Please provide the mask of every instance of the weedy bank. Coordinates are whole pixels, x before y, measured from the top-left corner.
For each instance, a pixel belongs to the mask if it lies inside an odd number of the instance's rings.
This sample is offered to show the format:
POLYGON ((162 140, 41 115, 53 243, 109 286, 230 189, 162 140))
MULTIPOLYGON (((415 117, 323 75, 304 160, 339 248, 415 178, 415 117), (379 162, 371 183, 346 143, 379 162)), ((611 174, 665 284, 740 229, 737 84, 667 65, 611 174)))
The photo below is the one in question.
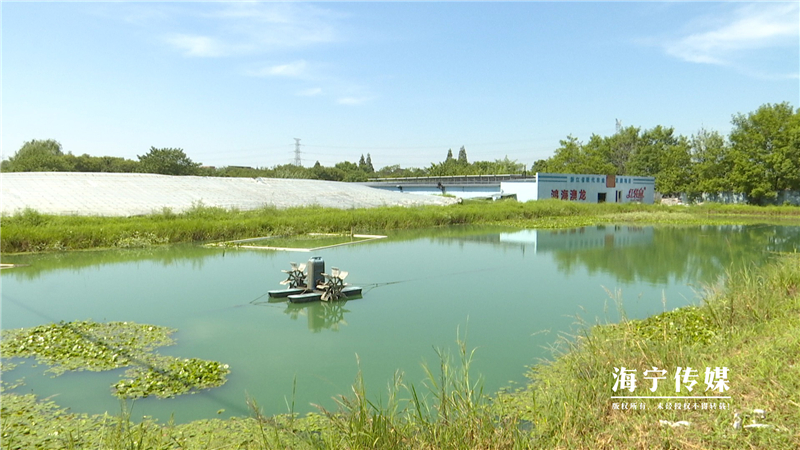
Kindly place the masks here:
POLYGON ((100 248, 127 248, 176 243, 222 241, 265 236, 292 236, 310 233, 384 233, 388 230, 396 230, 470 224, 499 224, 528 228, 572 227, 608 223, 725 224, 764 221, 776 223, 800 223, 800 207, 758 207, 736 206, 671 207, 659 205, 625 204, 584 204, 555 200, 521 203, 512 200, 495 202, 474 200, 451 206, 389 207, 344 210, 314 207, 283 209, 267 208, 248 211, 227 210, 198 205, 181 214, 166 210, 145 216, 127 217, 67 216, 45 215, 30 209, 2 218, 0 249, 3 254, 29 252, 74 250, 100 248))
MULTIPOLYGON (((789 449, 800 448, 800 254, 782 255, 772 264, 759 268, 750 267, 727 275, 724 286, 708 287, 703 305, 678 309, 642 320, 623 320, 617 324, 591 327, 581 324, 577 335, 563 338, 556 348, 559 357, 552 362, 534 365, 528 374, 531 382, 521 390, 500 395, 497 403, 509 414, 516 414, 534 424, 532 442, 539 448, 620 448, 789 449), (641 383, 636 393, 613 391, 615 369, 635 369, 641 383), (707 389, 703 374, 706 369, 727 368, 728 389, 722 393, 707 389), (698 368, 694 391, 685 390, 683 376, 679 381, 674 378, 679 368, 698 368), (653 391, 653 379, 643 379, 644 372, 655 368, 668 370, 653 391), (666 399, 614 400, 613 395, 662 396, 666 399), (678 396, 708 396, 712 394, 731 398, 718 400, 669 399, 678 396), (713 410, 702 407, 704 402, 718 404, 713 410), (635 409, 620 407, 623 402, 637 405, 635 409), (681 392, 675 391, 680 381, 681 392)), ((661 373, 651 372, 651 378, 661 373)))

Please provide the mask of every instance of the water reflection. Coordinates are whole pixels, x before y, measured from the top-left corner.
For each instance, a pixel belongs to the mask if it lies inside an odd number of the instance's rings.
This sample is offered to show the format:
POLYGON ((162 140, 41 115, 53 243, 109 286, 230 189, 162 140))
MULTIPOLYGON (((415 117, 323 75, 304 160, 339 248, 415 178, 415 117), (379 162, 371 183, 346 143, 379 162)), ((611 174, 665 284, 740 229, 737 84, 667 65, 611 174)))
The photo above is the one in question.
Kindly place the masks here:
POLYGON ((297 304, 286 302, 286 309, 283 311, 293 320, 298 320, 304 316, 306 317, 308 329, 314 332, 318 332, 325 330, 339 331, 340 326, 346 326, 345 313, 352 312, 344 307, 348 303, 347 299, 342 301, 328 302, 317 302, 297 304))
POLYGON ((39 254, 22 254, 3 256, 3 263, 26 264, 25 270, 9 270, 3 271, 2 275, 27 280, 34 280, 52 271, 66 269, 77 272, 81 269, 111 264, 116 264, 132 262, 139 263, 145 261, 156 263, 163 267, 169 267, 189 263, 194 270, 202 269, 207 259, 224 255, 226 251, 195 245, 186 245, 185 244, 162 247, 112 250, 99 250, 68 252, 59 252, 39 254))
POLYGON ((800 227, 757 225, 705 226, 697 227, 599 226, 552 230, 526 230, 468 237, 467 241, 487 243, 508 248, 518 248, 524 254, 551 254, 560 271, 568 274, 585 267, 589 273, 610 273, 623 282, 645 281, 651 283, 664 283, 669 281, 712 280, 728 270, 744 264, 759 264, 776 252, 796 252, 800 247, 800 227))
POLYGON ((499 233, 499 243, 514 244, 530 247, 534 252, 577 251, 602 248, 607 249, 618 247, 639 246, 647 246, 653 243, 654 228, 650 227, 626 226, 601 226, 551 230, 525 230, 509 233, 499 233))
MULTIPOLYGON (((587 267, 591 273, 599 271, 616 274, 620 280, 662 282, 670 276, 680 280, 712 277, 727 269, 731 262, 752 261, 759 262, 771 252, 796 252, 800 247, 800 227, 764 225, 692 226, 662 226, 658 227, 599 225, 572 229, 523 230, 469 226, 430 230, 399 231, 389 239, 368 244, 375 247, 393 245, 400 241, 408 241, 425 238, 438 243, 463 245, 476 242, 517 249, 522 253, 550 253, 556 256, 560 270, 573 271, 579 265, 587 267), (660 256, 653 259, 655 249, 660 256), (761 249, 753 254, 753 248, 761 249)), ((7 270, 2 273, 4 277, 33 280, 53 270, 67 269, 76 272, 83 268, 112 264, 149 261, 164 267, 188 264, 195 270, 202 270, 208 259, 225 257, 225 250, 192 245, 110 251, 99 251, 3 256, 3 262, 30 265, 22 270, 7 270)), ((274 253, 264 252, 266 259, 274 258, 274 253)))

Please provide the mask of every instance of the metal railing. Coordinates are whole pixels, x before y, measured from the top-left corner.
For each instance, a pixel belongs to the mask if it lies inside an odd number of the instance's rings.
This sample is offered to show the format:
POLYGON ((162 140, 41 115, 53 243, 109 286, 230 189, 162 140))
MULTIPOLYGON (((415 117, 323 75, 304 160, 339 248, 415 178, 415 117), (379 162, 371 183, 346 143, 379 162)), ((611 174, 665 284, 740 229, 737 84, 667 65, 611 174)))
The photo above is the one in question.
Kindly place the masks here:
POLYGON ((535 174, 528 175, 518 174, 499 174, 497 175, 471 175, 449 176, 411 177, 392 177, 372 178, 368 179, 368 183, 381 183, 438 185, 440 182, 442 185, 465 184, 496 184, 503 181, 520 180, 528 180, 535 179, 535 174))

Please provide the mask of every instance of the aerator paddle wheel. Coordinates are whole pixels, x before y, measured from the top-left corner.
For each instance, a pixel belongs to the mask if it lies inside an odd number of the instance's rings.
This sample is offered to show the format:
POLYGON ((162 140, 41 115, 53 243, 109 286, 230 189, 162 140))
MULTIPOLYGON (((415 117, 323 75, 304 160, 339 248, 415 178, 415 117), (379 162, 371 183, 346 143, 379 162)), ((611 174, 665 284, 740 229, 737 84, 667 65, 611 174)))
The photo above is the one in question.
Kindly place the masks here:
POLYGON ((322 273, 325 279, 324 283, 317 286, 317 287, 322 293, 321 300, 326 301, 337 300, 346 296, 343 292, 345 285, 344 280, 349 273, 345 271, 341 271, 337 268, 333 267, 330 274, 322 273))
POLYGON ((325 272, 325 264, 321 257, 316 256, 310 258, 308 263, 298 265, 292 261, 290 270, 282 270, 288 277, 280 284, 289 286, 288 288, 268 291, 269 297, 273 299, 287 298, 291 303, 304 303, 321 300, 326 302, 330 302, 342 299, 360 298, 362 291, 362 287, 350 285, 344 282, 348 272, 332 267, 329 274, 325 272))
POLYGON ((289 288, 302 288, 306 287, 306 276, 305 269, 307 264, 303 263, 298 266, 298 264, 290 261, 291 270, 283 270, 281 271, 287 274, 287 279, 280 282, 280 284, 285 285, 289 284, 289 288))

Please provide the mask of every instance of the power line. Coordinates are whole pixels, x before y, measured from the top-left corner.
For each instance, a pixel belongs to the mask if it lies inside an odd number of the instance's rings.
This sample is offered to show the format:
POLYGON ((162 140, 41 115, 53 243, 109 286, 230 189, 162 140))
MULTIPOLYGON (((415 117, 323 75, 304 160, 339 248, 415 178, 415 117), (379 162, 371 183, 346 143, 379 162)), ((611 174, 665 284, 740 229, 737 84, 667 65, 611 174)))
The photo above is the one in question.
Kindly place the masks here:
MULTIPOLYGON (((548 135, 535 138, 522 139, 505 141, 483 142, 462 142, 457 145, 450 144, 398 146, 349 146, 337 145, 315 144, 303 144, 304 147, 311 148, 343 149, 354 150, 403 150, 426 149, 439 149, 457 147, 462 145, 466 147, 475 146, 501 145, 527 143, 531 145, 549 145, 554 139, 556 143, 567 136, 559 135, 548 135)), ((570 133, 574 135, 577 133, 570 133)))

